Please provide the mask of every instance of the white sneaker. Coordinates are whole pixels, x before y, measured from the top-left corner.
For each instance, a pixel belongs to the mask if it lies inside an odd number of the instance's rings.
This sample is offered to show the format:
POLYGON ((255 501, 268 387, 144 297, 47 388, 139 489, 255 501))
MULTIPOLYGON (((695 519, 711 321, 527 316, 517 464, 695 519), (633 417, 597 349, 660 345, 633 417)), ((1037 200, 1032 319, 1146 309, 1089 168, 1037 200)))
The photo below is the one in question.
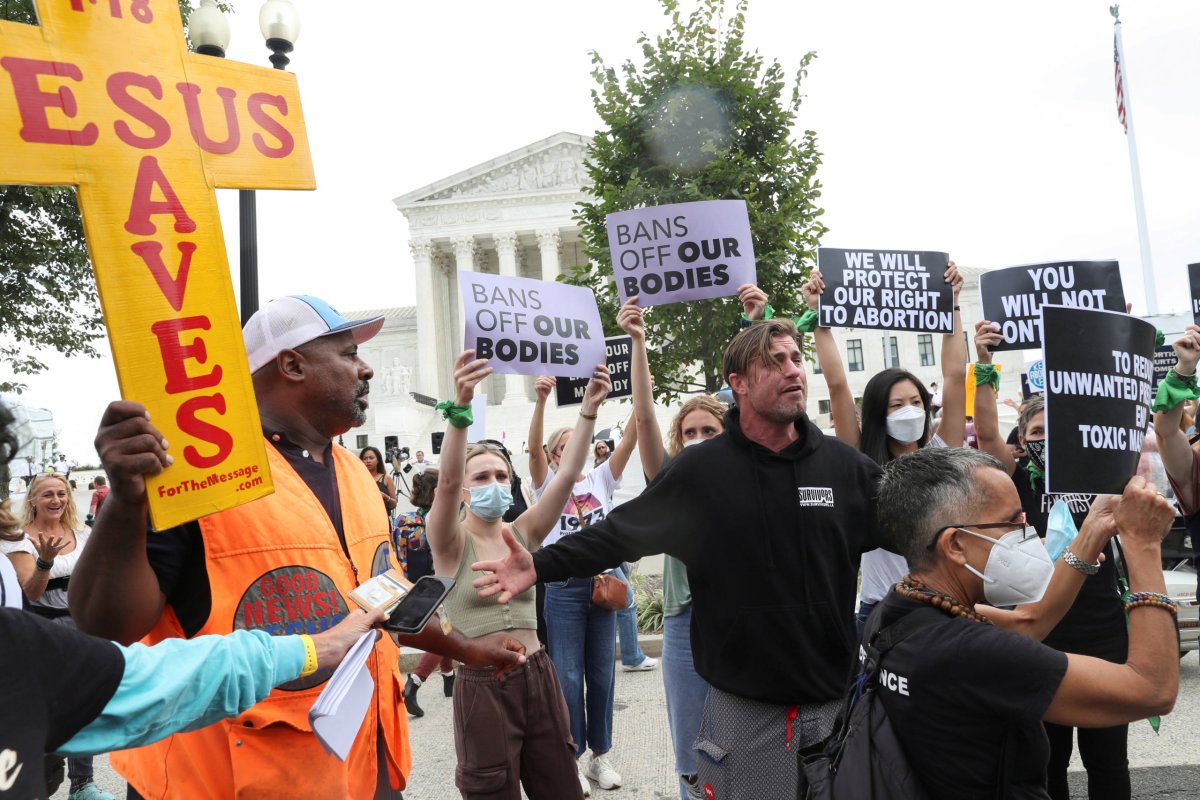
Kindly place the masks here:
POLYGON ((591 785, 584 773, 583 768, 581 764, 577 764, 578 775, 583 797, 590 797, 591 791, 591 785))
POLYGON ((589 763, 586 772, 587 777, 597 781, 601 788, 608 790, 621 787, 622 778, 611 765, 606 755, 593 755, 589 763))
POLYGON ((622 664, 622 669, 629 672, 648 671, 655 669, 658 664, 658 659, 652 657, 646 656, 642 662, 636 665, 630 666, 622 664))

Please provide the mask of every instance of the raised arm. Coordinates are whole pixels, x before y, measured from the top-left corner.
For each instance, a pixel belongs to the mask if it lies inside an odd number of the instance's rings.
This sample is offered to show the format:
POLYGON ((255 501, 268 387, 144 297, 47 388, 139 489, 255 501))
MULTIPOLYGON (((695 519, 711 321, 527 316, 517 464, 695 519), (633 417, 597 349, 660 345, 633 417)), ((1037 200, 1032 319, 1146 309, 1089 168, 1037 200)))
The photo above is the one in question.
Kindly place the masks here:
POLYGON ((535 404, 528 434, 529 447, 528 451, 529 455, 528 461, 533 490, 539 488, 545 480, 549 468, 546 453, 543 448, 544 436, 544 418, 547 399, 556 382, 553 377, 542 376, 535 379, 535 404))
MULTIPOLYGON (((814 344, 819 364, 829 392, 833 422, 837 438, 857 449, 860 445, 861 429, 856 408, 843 363, 832 332, 829 328, 818 326, 814 333, 814 344)), ((803 289, 805 301, 811 310, 818 311, 819 299, 825 288, 822 274, 814 269, 803 289)))
POLYGON ((515 522, 518 529, 524 534, 531 550, 536 549, 558 522, 577 477, 582 471, 586 459, 590 452, 596 416, 600 407, 611 388, 611 379, 606 365, 599 365, 587 387, 576 425, 560 460, 560 464, 549 484, 536 503, 529 507, 515 522))
MULTIPOLYGON (((1155 413, 1154 426, 1163 465, 1175 488, 1182 508, 1187 513, 1195 512, 1200 501, 1194 490, 1194 458, 1186 436, 1180 425, 1184 410, 1184 402, 1178 402, 1173 408, 1155 413)), ((1189 325, 1180 339, 1172 343, 1179 362, 1172 368, 1178 377, 1185 379, 1195 376, 1200 353, 1200 326, 1189 325)))
MULTIPOLYGON (((1096 658, 1068 654, 1068 669, 1044 717, 1046 721, 1066 726, 1107 727, 1134 721, 1152 715, 1166 714, 1172 709, 1178 692, 1179 678, 1178 640, 1174 616, 1160 607, 1140 606, 1129 610, 1129 635, 1128 658, 1124 664, 1116 664, 1096 658)), ((1161 564, 1161 540, 1171 528, 1175 510, 1143 477, 1135 476, 1129 481, 1116 513, 1116 524, 1120 532, 1131 591, 1165 594, 1166 590, 1161 564)))
POLYGON ((636 424, 630 426, 627 421, 624 427, 625 432, 620 442, 612 453, 608 461, 609 468, 615 482, 620 481, 624 470, 638 442, 638 432, 636 424))
POLYGON ((950 261, 945 274, 945 282, 952 285, 954 329, 952 333, 944 336, 941 350, 943 373, 943 400, 938 435, 950 447, 962 447, 965 431, 965 384, 967 357, 967 349, 964 336, 959 301, 963 280, 954 262, 950 261))
MULTIPOLYGON (((435 568, 438 574, 453 575, 461 555, 463 544, 459 520, 467 444, 467 427, 458 427, 451 416, 443 439, 440 472, 433 503, 426 517, 426 537, 435 560, 435 568)), ((456 391, 454 405, 470 408, 476 385, 493 372, 486 359, 473 359, 475 350, 467 349, 456 359, 454 375, 456 391)))
MULTIPOLYGON (((997 394, 992 384, 977 384, 974 403, 974 420, 979 449, 999 459, 1010 476, 1016 470, 1016 463, 1004 437, 1000 436, 997 407, 997 394)), ((999 326, 986 320, 981 320, 975 324, 975 342, 977 363, 992 364, 991 348, 1000 343, 1003 337, 999 331, 999 326)), ((950 387, 947 378, 947 384, 943 391, 944 398, 950 387)), ((975 381, 974 374, 967 376, 968 380, 975 381)), ((965 399, 960 399, 959 406, 965 405, 965 399)))
POLYGON ((652 380, 648 364, 642 309, 638 305, 638 296, 633 296, 622 305, 617 318, 618 325, 632 339, 631 372, 633 411, 636 437, 641 442, 639 451, 642 468, 648 482, 652 480, 662 468, 666 454, 661 432, 655 415, 652 380))
POLYGON ((107 406, 94 443, 111 485, 109 498, 101 507, 85 549, 72 575, 69 596, 71 616, 80 630, 125 644, 141 639, 156 623, 167 601, 147 557, 147 497, 144 475, 157 475, 174 461, 167 452, 168 444, 151 422, 144 407, 135 402, 117 401, 107 406))

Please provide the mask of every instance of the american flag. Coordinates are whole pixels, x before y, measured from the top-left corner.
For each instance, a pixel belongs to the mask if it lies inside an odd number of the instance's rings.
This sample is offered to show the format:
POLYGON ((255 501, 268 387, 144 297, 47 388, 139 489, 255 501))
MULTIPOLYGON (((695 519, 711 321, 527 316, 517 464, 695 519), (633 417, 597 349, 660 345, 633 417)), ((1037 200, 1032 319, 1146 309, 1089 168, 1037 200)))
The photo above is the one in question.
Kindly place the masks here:
POLYGON ((1126 116, 1122 71, 1121 67, 1120 53, 1115 35, 1114 35, 1114 53, 1115 75, 1116 97, 1117 113, 1118 119, 1126 133, 1128 132, 1126 116))

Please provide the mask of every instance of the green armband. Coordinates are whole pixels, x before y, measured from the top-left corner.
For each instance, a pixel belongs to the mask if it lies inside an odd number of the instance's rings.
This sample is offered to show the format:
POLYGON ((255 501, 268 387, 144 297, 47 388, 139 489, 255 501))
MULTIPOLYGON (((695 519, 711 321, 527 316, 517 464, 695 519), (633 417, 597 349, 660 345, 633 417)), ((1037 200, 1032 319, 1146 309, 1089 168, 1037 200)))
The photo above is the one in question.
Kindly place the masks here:
POLYGON ((1165 341, 1165 336, 1164 332, 1160 329, 1156 329, 1155 346, 1156 348, 1164 346, 1165 341))
POLYGON ((1200 398, 1200 387, 1195 374, 1186 377, 1180 376, 1173 367, 1160 382, 1151 408, 1153 412, 1168 412, 1184 401, 1200 398))
POLYGON ((991 385, 996 392, 999 393, 1000 379, 1000 373, 993 364, 987 363, 977 362, 974 367, 974 371, 976 386, 991 385))
POLYGON ((818 326, 818 314, 816 310, 808 309, 801 315, 794 320, 796 327, 801 331, 808 333, 814 332, 818 326))
POLYGON ((774 317, 775 311, 769 303, 764 305, 762 316, 757 320, 751 320, 744 312, 741 317, 742 321, 742 326, 746 327, 754 322, 771 320, 774 317))
POLYGON ((436 405, 434 409, 443 411, 443 418, 448 421, 452 426, 462 429, 470 427, 473 423, 473 414, 470 405, 464 406, 456 405, 451 401, 445 401, 436 405))

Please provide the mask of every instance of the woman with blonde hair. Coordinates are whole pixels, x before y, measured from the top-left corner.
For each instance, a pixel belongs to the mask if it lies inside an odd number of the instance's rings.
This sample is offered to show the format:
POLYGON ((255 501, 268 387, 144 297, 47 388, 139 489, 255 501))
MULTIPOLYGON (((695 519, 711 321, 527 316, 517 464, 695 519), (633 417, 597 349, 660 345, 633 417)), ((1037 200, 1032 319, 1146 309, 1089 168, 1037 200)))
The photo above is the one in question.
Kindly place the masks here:
MULTIPOLYGON (((11 560, 28 603, 28 610, 56 623, 74 627, 68 608, 68 589, 70 577, 88 540, 89 531, 79 520, 75 502, 66 476, 58 473, 44 473, 33 478, 28 487, 20 520, 20 530, 0 530, 0 552, 11 560)), ((66 759, 70 781, 70 800, 114 800, 113 795, 99 789, 93 781, 92 756, 66 759)), ((61 758, 47 759, 47 770, 61 776, 61 758)))

